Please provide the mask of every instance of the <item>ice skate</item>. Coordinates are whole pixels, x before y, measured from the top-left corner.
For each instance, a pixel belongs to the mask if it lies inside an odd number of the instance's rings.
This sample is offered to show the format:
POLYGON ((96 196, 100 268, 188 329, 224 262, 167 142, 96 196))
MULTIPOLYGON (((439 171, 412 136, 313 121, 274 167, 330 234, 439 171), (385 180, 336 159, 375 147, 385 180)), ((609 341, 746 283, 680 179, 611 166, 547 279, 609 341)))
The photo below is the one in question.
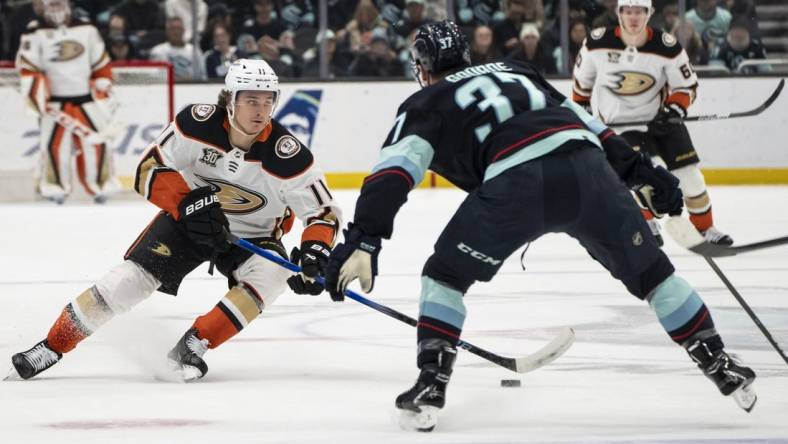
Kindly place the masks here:
POLYGON ((183 380, 187 382, 196 380, 202 378, 208 372, 208 367, 202 357, 208 349, 209 341, 205 339, 201 339, 197 337, 197 330, 194 328, 190 328, 167 355, 174 372, 178 374, 183 380))
POLYGON ((732 397, 739 407, 748 412, 752 410, 757 400, 757 396, 752 385, 756 377, 755 373, 750 367, 745 367, 737 357, 722 350, 712 353, 703 341, 698 341, 687 348, 690 355, 707 377, 712 380, 723 395, 732 397))
MULTIPOLYGON (((15 370, 19 377, 23 379, 29 379, 35 376, 54 365, 62 358, 62 354, 56 352, 51 349, 45 339, 26 351, 12 355, 12 363, 15 370)), ((6 379, 13 379, 10 374, 6 379)))
POLYGON ((437 423, 439 410, 443 408, 445 404, 446 387, 449 381, 456 356, 456 349, 445 340, 426 340, 419 344, 420 354, 429 354, 435 359, 422 364, 420 374, 413 387, 399 395, 396 399, 395 403, 400 412, 399 424, 402 429, 429 432, 433 430, 437 423))
POLYGON ((722 232, 718 230, 713 226, 708 229, 701 232, 707 242, 714 244, 720 245, 729 246, 733 245, 734 241, 729 235, 722 232))

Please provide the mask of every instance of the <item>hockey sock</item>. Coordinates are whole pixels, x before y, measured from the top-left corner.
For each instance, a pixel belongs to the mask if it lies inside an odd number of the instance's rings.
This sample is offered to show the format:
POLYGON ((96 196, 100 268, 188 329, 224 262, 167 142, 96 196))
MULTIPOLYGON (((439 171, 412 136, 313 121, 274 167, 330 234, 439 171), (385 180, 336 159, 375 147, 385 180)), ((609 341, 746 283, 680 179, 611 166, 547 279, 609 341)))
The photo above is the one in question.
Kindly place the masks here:
POLYGON ((420 304, 420 313, 417 328, 417 340, 420 344, 423 340, 434 339, 443 339, 453 346, 458 343, 466 315, 466 311, 463 301, 463 294, 459 291, 449 287, 427 276, 422 276, 422 290, 420 304))
POLYGON ((716 338, 722 346, 709 311, 695 290, 683 279, 675 275, 671 275, 655 288, 647 298, 651 307, 656 313, 661 324, 674 342, 685 347, 698 339, 716 338))
POLYGON ((654 215, 653 214, 650 210, 643 208, 641 208, 641 212, 645 220, 649 221, 650 220, 654 219, 654 215))
POLYGON ((115 315, 104 299, 94 286, 84 292, 64 308, 48 333, 47 341, 51 349, 59 353, 66 353, 74 349, 76 345, 87 337, 115 315))
POLYGON ((230 290, 224 297, 212 310, 196 319, 193 325, 197 330, 199 338, 208 340, 210 349, 215 348, 235 335, 256 318, 262 311, 263 304, 262 299, 253 288, 245 284, 241 283, 230 290))
POLYGON ((704 191, 701 195, 693 197, 686 197, 685 202, 689 215, 690 220, 699 232, 704 232, 713 226, 713 217, 712 210, 708 193, 704 191))

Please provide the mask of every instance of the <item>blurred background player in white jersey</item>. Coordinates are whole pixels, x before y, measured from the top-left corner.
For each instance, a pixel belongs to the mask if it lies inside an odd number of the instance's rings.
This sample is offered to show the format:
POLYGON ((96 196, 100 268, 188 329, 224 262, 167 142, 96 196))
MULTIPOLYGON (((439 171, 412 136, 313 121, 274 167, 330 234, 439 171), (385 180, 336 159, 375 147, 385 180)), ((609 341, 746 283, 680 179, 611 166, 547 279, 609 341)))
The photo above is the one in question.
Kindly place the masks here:
POLYGON ((28 26, 27 32, 22 36, 16 59, 16 67, 20 71, 22 92, 28 106, 40 119, 40 138, 41 164, 37 173, 38 191, 42 197, 62 203, 72 190, 72 169, 76 170, 77 178, 87 193, 98 203, 105 201, 107 193, 116 189, 112 171, 111 151, 95 136, 109 125, 117 105, 112 94, 112 75, 103 41, 97 29, 88 22, 72 18, 68 0, 44 0, 44 21, 33 20, 28 26), (76 158, 76 167, 72 167, 72 158, 76 158), (80 126, 88 131, 79 131, 80 126))
POLYGON ((13 355, 12 362, 19 376, 27 380, 52 366, 82 341, 117 314, 128 311, 155 291, 176 295, 182 278, 208 260, 228 279, 229 290, 214 308, 196 320, 168 355, 176 373, 186 380, 201 378, 208 369, 203 357, 207 350, 217 347, 238 333, 284 292, 286 283, 298 294, 321 294, 324 287, 313 279, 323 273, 336 236, 340 213, 309 150, 272 117, 279 95, 278 77, 265 61, 241 59, 231 64, 217 104, 194 104, 183 109, 172 123, 154 140, 137 167, 135 190, 162 210, 138 237, 126 253, 125 261, 111 270, 64 308, 45 339, 27 351, 13 355), (227 231, 287 258, 281 239, 293 223, 294 214, 305 223, 299 248, 295 248, 289 259, 301 266, 303 273, 293 275, 281 266, 228 243, 227 231))
MULTIPOLYGON (((732 237, 715 229, 710 200, 703 175, 698 166, 699 159, 683 120, 696 95, 697 78, 685 51, 672 35, 649 27, 647 23, 654 10, 650 0, 618 0, 617 10, 620 26, 594 29, 586 40, 576 60, 573 75, 573 100, 590 110, 606 124, 624 124, 628 122, 652 120, 645 131, 638 127, 625 127, 620 130, 622 136, 634 147, 662 160, 670 172, 678 178, 690 219, 696 228, 711 242, 730 246, 733 242, 732 237)), ((644 210, 644 214, 660 244, 659 226, 650 211, 644 210)))

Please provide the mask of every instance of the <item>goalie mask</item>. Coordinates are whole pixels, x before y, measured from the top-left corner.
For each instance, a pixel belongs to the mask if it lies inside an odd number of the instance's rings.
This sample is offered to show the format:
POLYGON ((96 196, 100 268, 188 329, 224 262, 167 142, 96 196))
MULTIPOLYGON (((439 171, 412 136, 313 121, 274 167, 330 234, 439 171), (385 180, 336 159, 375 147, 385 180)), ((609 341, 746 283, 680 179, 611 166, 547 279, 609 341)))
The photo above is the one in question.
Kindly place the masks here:
POLYGON ((263 60, 240 59, 232 63, 225 77, 225 90, 230 93, 230 98, 227 110, 230 124, 235 129, 247 135, 251 135, 244 132, 237 124, 234 119, 237 95, 241 91, 271 91, 274 95, 274 103, 269 117, 272 117, 280 95, 280 90, 278 84, 278 77, 268 63, 263 60))
POLYGON ((457 70, 471 65, 470 50, 465 37, 454 22, 445 19, 445 21, 423 25, 418 30, 410 50, 415 74, 421 85, 421 71, 431 74, 439 74, 457 70))
POLYGON ((44 10, 43 14, 47 21, 57 26, 62 25, 67 21, 71 13, 68 0, 43 0, 44 10))

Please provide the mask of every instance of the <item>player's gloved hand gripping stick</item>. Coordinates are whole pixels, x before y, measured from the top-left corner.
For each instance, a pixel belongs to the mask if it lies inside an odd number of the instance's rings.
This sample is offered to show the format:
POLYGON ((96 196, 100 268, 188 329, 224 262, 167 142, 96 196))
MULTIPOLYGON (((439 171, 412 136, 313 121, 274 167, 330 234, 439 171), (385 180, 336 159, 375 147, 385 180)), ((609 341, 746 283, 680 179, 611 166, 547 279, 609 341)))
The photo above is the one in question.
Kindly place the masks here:
MULTIPOLYGON (((572 344, 574 340, 574 331, 570 328, 566 328, 551 342, 532 354, 517 358, 504 357, 488 351, 460 339, 458 346, 484 359, 518 373, 523 373, 537 369, 551 362, 563 354, 572 344)), ((228 233, 228 240, 238 246, 282 266, 295 273, 303 272, 300 267, 279 256, 252 243, 228 233)), ((415 327, 418 323, 415 319, 388 307, 366 298, 351 290, 345 288, 344 295, 349 298, 400 321, 415 327)), ((325 281, 321 276, 317 276, 315 280, 325 286, 325 281)))

